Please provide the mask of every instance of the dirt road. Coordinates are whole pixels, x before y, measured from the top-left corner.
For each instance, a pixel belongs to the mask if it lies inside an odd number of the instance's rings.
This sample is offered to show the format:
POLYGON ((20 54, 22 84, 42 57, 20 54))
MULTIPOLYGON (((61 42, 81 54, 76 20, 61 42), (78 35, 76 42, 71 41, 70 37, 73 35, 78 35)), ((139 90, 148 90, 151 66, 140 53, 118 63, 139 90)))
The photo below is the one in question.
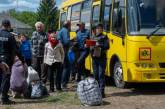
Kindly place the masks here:
POLYGON ((16 100, 17 102, 17 104, 9 106, 0 106, 0 109, 165 109, 165 88, 161 86, 161 87, 154 85, 157 87, 153 87, 153 85, 145 85, 141 85, 136 88, 126 89, 119 89, 112 86, 106 88, 106 97, 104 100, 104 104, 101 106, 89 107, 81 106, 78 100, 75 96, 75 92, 74 91, 70 92, 66 92, 59 94, 55 93, 50 95, 52 96, 49 97, 44 99, 38 100, 24 100, 20 99, 16 100))

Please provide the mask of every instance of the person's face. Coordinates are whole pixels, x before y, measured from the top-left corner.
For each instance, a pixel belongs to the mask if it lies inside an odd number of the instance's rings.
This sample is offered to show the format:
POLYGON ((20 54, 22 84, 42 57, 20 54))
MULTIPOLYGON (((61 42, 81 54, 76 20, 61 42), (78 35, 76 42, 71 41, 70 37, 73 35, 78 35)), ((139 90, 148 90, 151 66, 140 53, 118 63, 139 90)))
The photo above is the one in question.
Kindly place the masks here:
POLYGON ((36 31, 41 32, 43 31, 43 26, 41 25, 37 25, 36 27, 36 31))
POLYGON ((20 38, 21 41, 25 41, 26 39, 24 35, 23 34, 20 38))
POLYGON ((101 34, 103 32, 103 28, 101 27, 97 27, 96 32, 96 34, 101 34))
POLYGON ((79 25, 79 30, 84 30, 85 26, 86 25, 83 24, 79 25))
POLYGON ((50 36, 51 40, 56 40, 56 36, 55 33, 51 33, 50 36))

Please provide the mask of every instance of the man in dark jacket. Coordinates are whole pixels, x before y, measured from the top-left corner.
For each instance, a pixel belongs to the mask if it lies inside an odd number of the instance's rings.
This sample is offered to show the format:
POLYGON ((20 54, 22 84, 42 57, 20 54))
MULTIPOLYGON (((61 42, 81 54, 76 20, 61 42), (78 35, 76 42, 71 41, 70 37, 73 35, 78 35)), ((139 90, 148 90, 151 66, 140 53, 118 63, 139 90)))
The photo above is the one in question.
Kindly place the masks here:
POLYGON ((85 29, 85 23, 81 22, 78 24, 76 25, 79 26, 79 30, 77 32, 77 38, 76 36, 77 41, 78 49, 80 53, 79 57, 77 61, 78 67, 78 74, 77 81, 78 83, 81 79, 81 76, 85 76, 86 75, 85 71, 86 73, 85 66, 85 58, 86 58, 88 54, 88 50, 85 46, 85 42, 87 38, 88 40, 90 36, 90 34, 89 30, 85 29))
POLYGON ((41 77, 41 73, 43 69, 42 65, 43 66, 44 66, 43 61, 44 54, 44 50, 45 44, 47 41, 48 40, 47 35, 44 31, 44 24, 41 22, 37 22, 35 25, 36 29, 37 30, 33 32, 31 41, 32 45, 32 65, 34 69, 38 72, 40 79, 41 77))
POLYGON ((105 97, 105 91, 104 93, 105 85, 105 77, 104 77, 106 66, 106 52, 109 48, 109 41, 107 37, 107 35, 106 37, 103 33, 103 26, 102 24, 98 24, 96 28, 96 35, 95 39, 97 40, 96 46, 92 48, 91 54, 92 56, 92 61, 94 76, 97 81, 98 81, 101 92, 103 97, 105 97))
POLYGON ((63 70, 62 83, 62 87, 65 88, 67 87, 67 84, 69 80, 70 76, 70 71, 71 69, 67 54, 68 54, 68 52, 70 45, 70 32, 69 34, 70 30, 70 25, 71 27, 70 21, 66 21, 65 23, 64 21, 64 26, 63 27, 59 32, 57 38, 62 44, 64 49, 65 55, 65 57, 63 65, 63 70))
POLYGON ((5 19, 5 20, 2 21, 2 30, 0 30, 0 73, 2 73, 2 78, 1 89, 2 97, 1 95, 1 100, 2 104, 13 104, 14 102, 10 100, 9 99, 8 90, 9 92, 10 84, 10 72, 12 65, 14 61, 15 56, 18 55, 19 57, 16 45, 16 42, 14 37, 10 32, 11 26, 10 21, 5 19))

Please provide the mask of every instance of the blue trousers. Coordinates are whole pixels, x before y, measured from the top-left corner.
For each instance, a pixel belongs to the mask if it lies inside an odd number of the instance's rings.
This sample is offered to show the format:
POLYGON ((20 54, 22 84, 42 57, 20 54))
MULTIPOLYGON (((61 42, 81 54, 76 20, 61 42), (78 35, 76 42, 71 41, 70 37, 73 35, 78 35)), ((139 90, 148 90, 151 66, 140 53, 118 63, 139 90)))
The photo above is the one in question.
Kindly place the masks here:
POLYGON ((1 100, 4 102, 9 100, 8 92, 10 87, 10 75, 8 74, 2 74, 2 78, 1 89, 2 97, 1 95, 1 100))
POLYGON ((80 55, 77 61, 78 67, 78 73, 77 82, 81 81, 81 77, 85 78, 87 75, 85 67, 85 58, 86 58, 88 53, 87 52, 86 50, 82 50, 81 52, 80 50, 80 55))
POLYGON ((93 58, 92 62, 94 74, 95 79, 97 80, 101 91, 103 94, 105 87, 105 74, 104 76, 105 72, 106 64, 106 59, 97 59, 93 58))
POLYGON ((68 59, 67 54, 68 53, 65 53, 65 57, 63 65, 63 69, 62 82, 62 86, 64 87, 68 84, 70 76, 71 68, 71 66, 68 59))

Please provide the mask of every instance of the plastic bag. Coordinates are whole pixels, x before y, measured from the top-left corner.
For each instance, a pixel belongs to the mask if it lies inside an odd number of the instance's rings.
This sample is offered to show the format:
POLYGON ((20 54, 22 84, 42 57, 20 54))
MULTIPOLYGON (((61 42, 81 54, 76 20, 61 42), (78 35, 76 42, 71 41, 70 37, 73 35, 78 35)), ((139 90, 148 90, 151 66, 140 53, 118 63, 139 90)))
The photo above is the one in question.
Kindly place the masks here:
POLYGON ((27 82, 28 84, 33 81, 38 81, 39 80, 39 76, 37 72, 38 71, 35 71, 30 65, 28 68, 28 75, 27 82))
POLYGON ((47 89, 43 84, 41 81, 37 81, 36 83, 32 85, 31 98, 40 98, 46 95, 48 95, 48 93, 47 89))

